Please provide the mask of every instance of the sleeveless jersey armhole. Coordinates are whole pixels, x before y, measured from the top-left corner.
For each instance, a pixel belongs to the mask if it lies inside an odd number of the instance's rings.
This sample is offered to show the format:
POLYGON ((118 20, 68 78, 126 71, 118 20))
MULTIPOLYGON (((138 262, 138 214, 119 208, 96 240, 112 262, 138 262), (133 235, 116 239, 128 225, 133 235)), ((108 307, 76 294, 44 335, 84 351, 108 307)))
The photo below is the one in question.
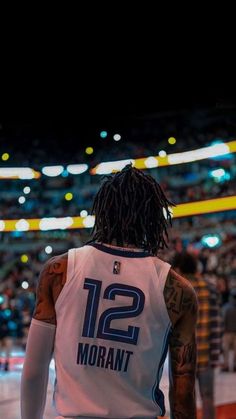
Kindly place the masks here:
POLYGON ((169 321, 171 328, 172 326, 172 322, 170 318, 169 314, 165 301, 164 294, 164 290, 169 272, 172 266, 168 263, 163 261, 157 257, 153 257, 152 260, 156 274, 158 278, 158 288, 163 298, 163 304, 164 312, 163 314, 165 318, 169 321))
POLYGON ((56 301, 55 305, 55 309, 58 307, 63 299, 65 294, 66 294, 66 290, 69 282, 74 274, 75 266, 75 253, 76 249, 73 248, 68 251, 68 260, 67 264, 66 281, 56 301))
POLYGON ((153 258, 152 258, 155 269, 157 274, 159 278, 164 278, 164 280, 160 281, 159 284, 161 292, 164 293, 164 290, 168 274, 171 268, 171 266, 169 263, 165 262, 160 259, 156 257, 155 257, 153 258), (157 262, 162 262, 160 263, 157 262))
POLYGON ((73 248, 68 251, 68 261, 67 266, 66 281, 64 286, 66 286, 69 282, 73 276, 75 268, 75 255, 76 249, 73 248))

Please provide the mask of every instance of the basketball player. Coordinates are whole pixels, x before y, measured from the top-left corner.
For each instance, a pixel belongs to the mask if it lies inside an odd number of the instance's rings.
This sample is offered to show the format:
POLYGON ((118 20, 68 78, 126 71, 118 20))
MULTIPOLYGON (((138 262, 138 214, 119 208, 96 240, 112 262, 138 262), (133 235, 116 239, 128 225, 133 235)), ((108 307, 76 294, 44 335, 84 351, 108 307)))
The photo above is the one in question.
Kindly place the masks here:
POLYGON ((196 419, 194 386, 196 361, 195 329, 197 313, 197 302, 195 293, 190 283, 171 269, 170 265, 162 261, 156 256, 159 249, 167 246, 167 226, 171 222, 170 205, 159 184, 151 177, 129 165, 118 174, 108 176, 95 197, 92 213, 95 217, 93 239, 81 248, 71 249, 68 253, 51 258, 45 265, 41 273, 37 290, 37 300, 28 338, 21 384, 21 419, 42 419, 45 405, 49 364, 54 351, 56 374, 53 399, 58 418, 132 418, 147 419, 165 415, 164 397, 159 385, 168 348, 170 355, 170 397, 171 419, 196 419))

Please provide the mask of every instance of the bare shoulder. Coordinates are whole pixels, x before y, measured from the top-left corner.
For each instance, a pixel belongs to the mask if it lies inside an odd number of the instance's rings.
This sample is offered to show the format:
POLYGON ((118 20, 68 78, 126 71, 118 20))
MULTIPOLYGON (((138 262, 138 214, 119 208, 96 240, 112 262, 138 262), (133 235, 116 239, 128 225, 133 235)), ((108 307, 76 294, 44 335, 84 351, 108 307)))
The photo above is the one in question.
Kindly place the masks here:
POLYGON ((191 284, 187 279, 180 275, 171 268, 167 277, 165 286, 164 291, 164 297, 169 316, 173 326, 186 312, 190 315, 195 317, 197 310, 197 299, 196 294, 191 284))
POLYGON ((44 268, 47 269, 49 274, 57 273, 61 273, 65 271, 67 267, 68 255, 67 251, 66 253, 59 255, 55 256, 51 258, 45 263, 44 268))
POLYGON ((66 281, 67 266, 68 258, 68 253, 64 253, 64 254, 52 257, 45 263, 43 267, 39 276, 38 284, 36 294, 36 302, 35 309, 33 314, 33 318, 50 323, 56 324, 55 305, 57 299, 66 281))

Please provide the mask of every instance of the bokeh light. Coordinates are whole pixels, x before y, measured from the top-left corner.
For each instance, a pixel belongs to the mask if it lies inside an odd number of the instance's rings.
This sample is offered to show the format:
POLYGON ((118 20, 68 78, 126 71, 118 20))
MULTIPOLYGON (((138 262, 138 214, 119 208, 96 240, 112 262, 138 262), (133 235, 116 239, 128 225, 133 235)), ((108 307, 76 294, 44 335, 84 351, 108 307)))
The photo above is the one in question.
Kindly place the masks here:
POLYGON ((64 195, 66 196, 64 196, 66 201, 71 201, 73 198, 73 194, 70 192, 69 192, 64 195))
POLYGON ((121 139, 121 135, 119 134, 115 134, 113 137, 114 141, 120 141, 121 139))
POLYGON ((174 145, 176 143, 176 139, 174 137, 170 137, 168 140, 168 142, 170 145, 174 145))
POLYGON ((21 257, 21 262, 23 263, 27 263, 29 259, 28 255, 24 254, 22 254, 21 257))
POLYGON ((24 187, 23 191, 25 194, 29 194, 31 190, 32 189, 28 186, 24 187))
POLYGON ((104 130, 100 132, 100 136, 103 140, 104 139, 107 137, 108 134, 107 131, 104 130))
POLYGON ((21 204, 25 203, 26 199, 24 196, 20 196, 18 199, 18 202, 21 204))
POLYGON ((48 245, 48 246, 45 247, 45 253, 50 254, 52 253, 53 249, 52 247, 48 245))
POLYGON ((10 157, 8 153, 3 153, 2 155, 2 159, 3 161, 7 161, 9 158, 10 157))
POLYGON ((88 147, 85 149, 85 153, 89 155, 93 154, 94 150, 93 147, 88 147))
POLYGON ((159 153, 160 158, 161 157, 164 157, 168 154, 163 150, 162 149, 159 153))
POLYGON ((83 218, 88 216, 88 212, 86 210, 82 210, 80 213, 80 216, 83 217, 83 218))

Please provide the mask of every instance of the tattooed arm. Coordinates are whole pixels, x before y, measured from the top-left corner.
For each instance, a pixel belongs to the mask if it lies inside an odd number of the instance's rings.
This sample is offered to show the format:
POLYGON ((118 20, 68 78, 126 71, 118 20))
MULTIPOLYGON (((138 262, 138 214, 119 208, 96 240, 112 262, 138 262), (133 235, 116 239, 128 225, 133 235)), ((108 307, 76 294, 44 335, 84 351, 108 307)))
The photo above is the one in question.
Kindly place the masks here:
POLYGON ((196 351, 195 330, 197 318, 197 300, 195 292, 189 281, 179 275, 171 269, 167 279, 164 291, 165 300, 169 315, 173 326, 169 347, 170 352, 169 365, 170 387, 169 392, 169 396, 171 415, 171 419, 196 419, 195 383, 196 365, 196 351))
POLYGON ((36 320, 42 321, 56 325, 56 316, 54 307, 57 299, 66 281, 67 264, 68 254, 66 253, 61 255, 53 257, 45 264, 41 272, 39 279, 36 295, 36 304, 33 316, 36 320))
POLYGON ((43 417, 46 400, 47 389, 49 370, 49 366, 53 353, 56 328, 56 316, 54 307, 57 299, 66 281, 67 257, 67 253, 50 259, 44 266, 41 272, 37 289, 37 297, 35 309, 31 323, 27 340, 26 352, 21 381, 21 419, 42 419, 43 417))

